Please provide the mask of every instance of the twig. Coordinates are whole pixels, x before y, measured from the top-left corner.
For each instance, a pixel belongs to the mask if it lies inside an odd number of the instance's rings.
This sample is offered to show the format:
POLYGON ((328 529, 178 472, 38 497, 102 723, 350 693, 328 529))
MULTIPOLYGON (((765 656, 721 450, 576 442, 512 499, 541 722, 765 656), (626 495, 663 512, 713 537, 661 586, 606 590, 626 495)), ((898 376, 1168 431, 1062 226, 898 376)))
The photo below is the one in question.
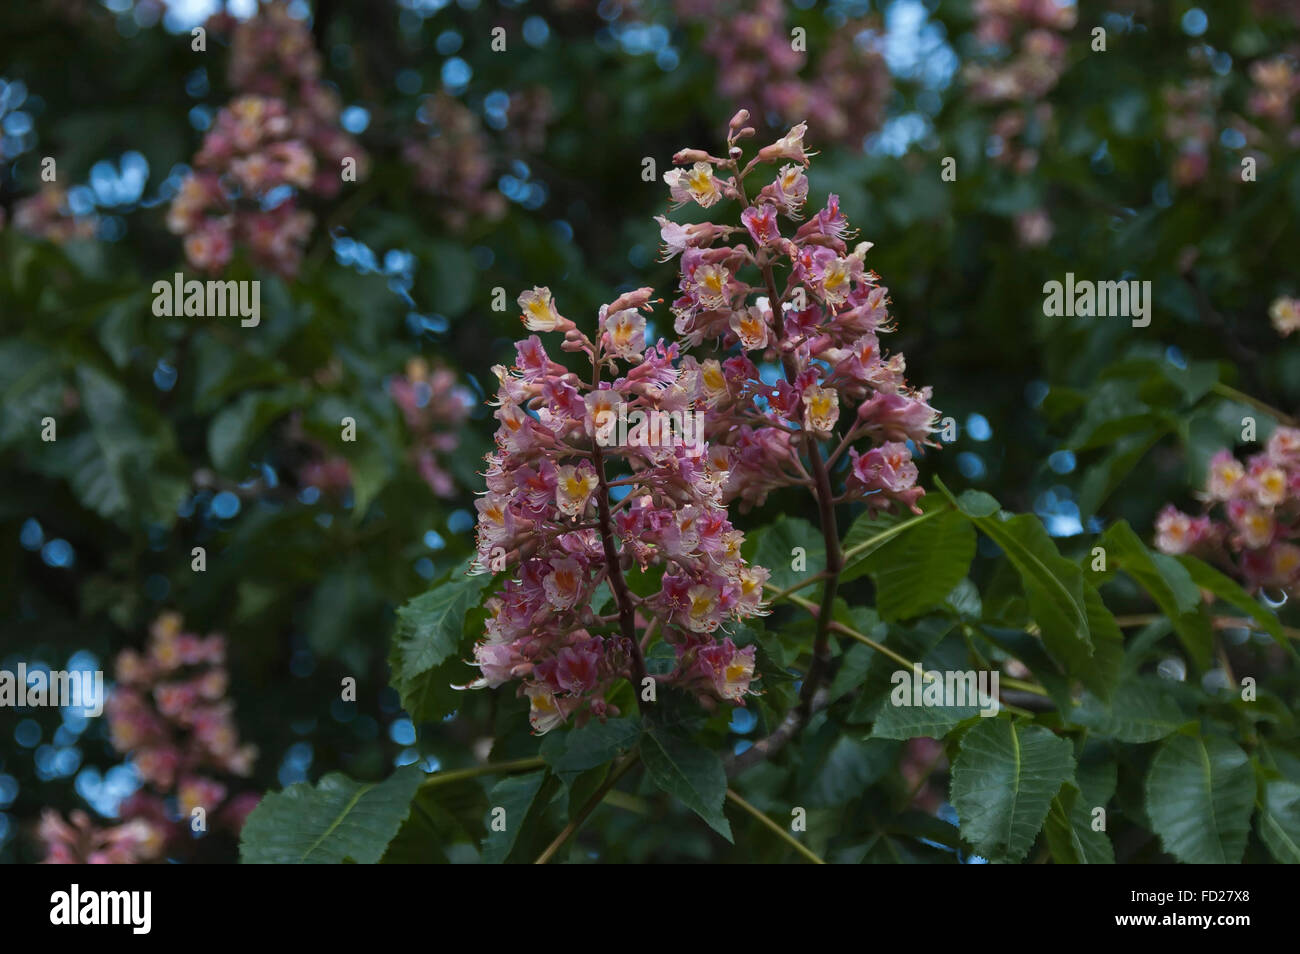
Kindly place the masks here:
POLYGON ((626 772, 639 761, 639 751, 630 752, 610 773, 604 782, 582 807, 577 814, 554 839, 536 860, 534 864, 546 864, 579 828, 626 772))
POLYGON ((1215 383, 1211 390, 1215 393, 1230 400, 1247 405, 1274 418, 1284 425, 1291 427, 1299 427, 1300 423, 1296 418, 1256 398, 1230 386, 1220 383, 1215 383))
POLYGON ((779 726, 766 737, 758 740, 742 752, 728 757, 724 762, 727 778, 735 778, 753 765, 768 759, 776 754, 803 729, 808 718, 827 706, 830 701, 829 692, 822 690, 815 695, 808 717, 804 717, 797 706, 789 710, 779 726))
POLYGON ((544 767, 546 763, 541 757, 533 757, 504 762, 487 764, 446 772, 435 773, 421 783, 422 790, 484 775, 499 774, 505 775, 525 772, 544 767))
POLYGON ((755 807, 749 803, 733 790, 729 788, 726 793, 727 798, 758 820, 765 826, 798 852, 803 857, 813 864, 826 864, 822 859, 796 839, 788 832, 755 807))

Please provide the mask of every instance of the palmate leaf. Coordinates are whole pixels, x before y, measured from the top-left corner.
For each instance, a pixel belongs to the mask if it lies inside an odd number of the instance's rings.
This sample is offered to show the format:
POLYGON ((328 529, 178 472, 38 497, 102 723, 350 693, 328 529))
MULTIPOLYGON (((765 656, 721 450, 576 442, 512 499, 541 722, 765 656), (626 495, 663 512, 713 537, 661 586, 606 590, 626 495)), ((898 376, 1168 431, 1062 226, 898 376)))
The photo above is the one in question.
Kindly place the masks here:
POLYGON ((912 618, 940 605, 965 577, 975 553, 975 533, 966 516, 948 509, 903 530, 874 550, 861 562, 861 567, 872 576, 876 586, 876 608, 882 620, 889 621, 912 618))
POLYGON ((484 863, 497 864, 503 863, 510 858, 520 835, 529 824, 529 819, 546 804, 554 793, 554 780, 543 770, 522 775, 507 777, 496 784, 488 795, 489 808, 484 823, 487 833, 482 842, 481 855, 484 863))
POLYGON ((219 470, 242 476, 247 464, 248 451, 272 423, 307 401, 305 389, 296 385, 273 390, 246 392, 214 415, 208 428, 208 450, 213 463, 219 470))
POLYGON ((1184 709, 1168 681, 1154 677, 1135 677, 1120 684, 1108 704, 1091 694, 1085 694, 1078 706, 1069 715, 1069 719, 1102 737, 1133 744, 1153 742, 1171 735, 1192 718, 1192 714, 1184 709))
POLYGON ((650 726, 642 737, 641 757, 650 778, 658 788, 680 800, 695 812, 717 832, 729 841, 733 840, 730 825, 723 812, 727 783, 723 763, 716 753, 683 736, 650 726))
POLYGON ((479 778, 464 778, 451 782, 443 782, 435 775, 430 777, 431 784, 422 785, 415 794, 410 813, 397 834, 389 844, 382 859, 384 864, 449 863, 464 856, 473 856, 484 834, 483 819, 487 809, 487 794, 479 778))
POLYGON ((413 797, 426 775, 417 765, 401 767, 382 783, 362 783, 337 773, 325 776, 316 786, 300 782, 280 792, 266 795, 250 815, 242 830, 240 852, 243 863, 377 863, 409 814, 413 797))
POLYGON ((759 529, 745 547, 750 562, 767 568, 771 573, 770 584, 779 588, 791 586, 809 576, 825 570, 826 560, 824 541, 821 531, 808 521, 783 515, 774 522, 759 529), (801 557, 800 570, 791 566, 801 557), (795 553, 798 548, 803 554, 795 553))
POLYGON ((1240 863, 1245 850, 1256 793, 1255 775, 1247 755, 1237 744, 1218 736, 1203 737, 1179 734, 1164 741, 1153 760, 1146 780, 1145 801, 1147 814, 1166 851, 1184 863, 1240 863))
POLYGON ((1204 562, 1189 555, 1177 557, 1178 562, 1187 570, 1191 579, 1199 588, 1208 590, 1225 602, 1248 614, 1265 631, 1281 644, 1286 638, 1283 628, 1275 613, 1254 598, 1234 580, 1204 562))
POLYGON ((1300 785, 1284 779, 1271 779, 1263 785, 1262 798, 1259 803, 1258 828, 1260 838, 1276 860, 1285 864, 1300 864, 1300 785))
POLYGON ((804 757, 809 761, 800 766, 797 787, 804 793, 808 807, 819 808, 855 803, 862 798, 863 792, 892 770, 897 762, 898 744, 892 741, 871 739, 859 741, 840 734, 832 725, 823 729, 816 741, 804 746, 804 757))
POLYGON ((1114 848, 1106 831, 1094 829, 1094 809, 1106 807, 1114 795, 1118 778, 1116 764, 1108 746, 1094 741, 1079 754, 1073 782, 1066 781, 1054 802, 1043 832, 1056 863, 1085 864, 1115 864, 1114 848))
POLYGON ((968 492, 956 498, 941 481, 937 485, 978 530, 999 546, 1019 575, 1032 614, 1049 654, 1070 674, 1079 678, 1096 691, 1105 691, 1118 673, 1118 658, 1113 644, 1118 631, 1100 599, 1091 599, 1081 568, 1062 557, 1039 519, 1029 513, 1015 516, 992 512, 998 503, 990 495, 968 492), (1104 655, 1095 659, 1099 642, 1106 643, 1104 655), (1098 637, 1094 641, 1093 624, 1100 624, 1098 637))
POLYGON ((583 772, 605 765, 634 747, 641 731, 638 721, 631 718, 613 718, 604 722, 593 721, 580 728, 573 728, 563 732, 554 731, 545 736, 540 753, 555 774, 567 787, 583 772))
POLYGON ((471 612, 479 606, 482 592, 492 580, 491 574, 467 575, 464 567, 452 571, 430 590, 399 608, 390 656, 391 684, 399 693, 403 707, 416 723, 438 719, 455 709, 459 693, 451 687, 453 682, 462 681, 474 672, 460 662, 462 644, 467 626, 478 615, 471 612))
POLYGON ((1004 718, 981 719, 962 738, 960 751, 952 767, 951 800, 958 813, 962 835, 980 855, 994 862, 1019 862, 1029 851, 1063 783, 1073 775, 1074 761, 1071 743, 1041 726, 1019 724, 1004 718))
POLYGON ((1091 817, 1084 798, 1075 784, 1068 780, 1052 803, 1044 828, 1044 834, 1055 863, 1070 864, 1113 864, 1115 859, 1112 845, 1104 832, 1092 830, 1091 817))
POLYGON ((68 481, 82 505, 123 527, 141 523, 154 523, 168 528, 175 521, 177 507, 189 489, 170 426, 154 411, 135 402, 115 380, 90 365, 77 368, 77 385, 90 427, 84 432, 59 440, 51 446, 49 459, 55 471, 68 481))
POLYGON ((1113 560, 1121 570, 1131 577, 1148 593, 1164 615, 1171 620, 1180 639, 1198 667, 1203 670, 1210 667, 1212 651, 1212 631, 1209 621, 1200 610, 1199 588, 1183 564, 1171 557, 1150 551, 1126 522, 1120 521, 1109 527, 1098 542, 1106 551, 1108 561, 1113 560))
POLYGON ((906 740, 919 737, 942 739, 959 724, 967 719, 978 716, 980 711, 976 705, 926 706, 894 706, 887 700, 881 707, 872 728, 871 738, 906 740))

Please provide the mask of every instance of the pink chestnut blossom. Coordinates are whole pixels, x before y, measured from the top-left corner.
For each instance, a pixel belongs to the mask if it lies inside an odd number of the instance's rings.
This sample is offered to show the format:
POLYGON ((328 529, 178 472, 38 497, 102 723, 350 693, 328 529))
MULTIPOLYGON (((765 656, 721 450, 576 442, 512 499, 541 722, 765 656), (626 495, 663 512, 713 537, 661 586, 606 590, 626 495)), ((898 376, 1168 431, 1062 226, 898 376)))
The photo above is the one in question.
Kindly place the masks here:
POLYGON ((478 501, 478 569, 507 574, 487 604, 490 615, 473 661, 481 673, 475 689, 519 679, 535 732, 615 712, 606 698, 615 681, 645 679, 641 643, 661 638, 674 648, 678 664, 656 680, 695 692, 703 704, 743 703, 754 678, 754 647, 737 648, 731 637, 735 623, 767 611, 762 597, 770 574, 740 557, 744 535, 729 521, 728 504, 761 505, 772 490, 806 484, 823 440, 849 454, 837 503, 861 501, 870 509, 916 508, 922 491, 912 455, 930 442, 937 417, 927 388, 908 387, 902 355, 883 356, 880 336, 893 330, 886 290, 864 262, 871 243, 847 246, 854 233, 835 196, 797 228, 783 229, 779 219, 800 220, 808 190, 806 124, 798 124, 744 167, 697 149, 680 150, 666 179, 671 201, 718 210, 715 221, 682 226, 658 217, 666 258, 680 257, 678 296, 670 306, 677 340, 644 340, 653 290, 637 289, 598 309, 594 340, 560 311, 549 289, 538 286, 519 295, 523 324, 531 331, 563 337, 559 347, 590 367, 577 373, 552 357, 538 334, 517 343, 514 368, 497 367, 497 450, 487 458, 486 491, 478 501), (701 443, 615 438, 614 419, 639 413, 702 414, 701 443), (750 199, 745 179, 768 162, 782 166, 750 199), (663 569, 649 586, 627 587, 626 576, 663 569), (780 364, 785 376, 766 382, 758 363, 780 364))
POLYGON ((231 704, 224 698, 228 681, 223 637, 182 632, 180 616, 167 612, 154 621, 146 654, 127 648, 116 658, 116 683, 105 705, 113 748, 130 759, 146 785, 121 803, 121 823, 104 829, 93 824, 85 812, 73 811, 70 824, 50 809, 43 814, 39 832, 47 851, 46 863, 136 863, 160 860, 169 845, 181 844, 193 809, 203 807, 212 821, 236 834, 260 797, 247 791, 231 797, 230 778, 250 775, 257 749, 239 743, 231 704), (165 799, 175 795, 180 821, 169 815, 165 799))
POLYGON ((1300 429, 1279 426, 1271 435, 1263 452, 1240 461, 1227 449, 1219 451, 1211 459, 1204 492, 1205 512, 1198 516, 1187 515, 1169 504, 1157 517, 1155 545, 1162 552, 1175 555, 1192 554, 1216 564, 1231 575, 1243 580, 1249 590, 1272 587, 1291 595, 1300 594, 1300 429))

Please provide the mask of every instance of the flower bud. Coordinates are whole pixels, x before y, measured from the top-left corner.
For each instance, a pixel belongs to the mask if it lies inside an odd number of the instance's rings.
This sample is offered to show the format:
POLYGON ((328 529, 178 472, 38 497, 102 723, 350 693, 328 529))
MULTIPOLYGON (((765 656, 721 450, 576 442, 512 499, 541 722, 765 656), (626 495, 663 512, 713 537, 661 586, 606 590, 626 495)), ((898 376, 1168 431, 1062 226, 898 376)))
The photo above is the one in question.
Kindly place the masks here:
POLYGON ((709 161, 711 157, 708 152, 698 149, 687 148, 681 150, 674 154, 673 159, 674 164, 679 165, 683 165, 709 161))

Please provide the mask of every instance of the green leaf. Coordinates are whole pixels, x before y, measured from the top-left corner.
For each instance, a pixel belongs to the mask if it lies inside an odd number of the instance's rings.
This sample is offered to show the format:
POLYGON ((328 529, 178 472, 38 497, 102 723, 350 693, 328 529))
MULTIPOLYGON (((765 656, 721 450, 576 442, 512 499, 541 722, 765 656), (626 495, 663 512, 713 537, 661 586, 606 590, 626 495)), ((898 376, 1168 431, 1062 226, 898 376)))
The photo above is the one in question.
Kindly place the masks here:
POLYGON ((891 539, 894 531, 907 521, 900 521, 895 514, 884 512, 873 514, 865 511, 853 522, 841 543, 844 561, 840 576, 840 582, 848 582, 857 579, 866 574, 865 559, 878 548, 891 539))
POLYGON ((134 523, 153 523, 169 528, 176 520, 176 509, 190 487, 176 448, 175 439, 167 422, 145 405, 134 401, 119 383, 94 367, 84 365, 77 370, 78 389, 91 429, 68 439, 62 438, 52 450, 56 460, 55 469, 67 479, 81 502, 90 510, 125 527, 134 523))
POLYGON ((1146 432, 1127 435, 1116 442, 1102 459, 1088 468, 1081 482, 1078 502, 1081 520, 1086 521, 1091 518, 1153 446, 1167 433, 1167 429, 1161 428, 1146 432))
POLYGON ((1282 644, 1286 638, 1283 628, 1276 615, 1231 578, 1193 556, 1184 555, 1177 558, 1197 586, 1212 593, 1227 603, 1246 613, 1258 623, 1262 629, 1282 644))
POLYGON ((511 776, 501 780, 493 787, 488 796, 489 808, 484 823, 487 833, 480 848, 483 863, 500 864, 508 860, 521 832, 527 823, 547 776, 547 772, 543 770, 520 775, 511 776), (497 810, 504 809, 504 816, 497 810))
POLYGON ((1209 669, 1212 656, 1212 632, 1209 621, 1200 611, 1200 591, 1183 564, 1171 557, 1150 551, 1126 522, 1120 521, 1110 526, 1098 543, 1105 548, 1109 562, 1113 560, 1121 570, 1131 577, 1150 595, 1162 612, 1171 620, 1180 639, 1200 670, 1209 669))
POLYGON ((904 706, 882 705, 870 737, 904 740, 920 737, 942 739, 954 728, 965 720, 979 715, 980 709, 974 705, 952 706, 904 706))
POLYGON ((875 740, 860 741, 836 733, 832 743, 799 789, 806 794, 807 805, 816 809, 859 802, 865 790, 894 768, 899 747, 891 742, 875 740))
MULTIPOLYGON (((854 642, 844 653, 829 690, 829 697, 833 701, 856 689, 865 680, 876 651, 865 644, 854 642)), ((873 628, 866 633, 878 641, 884 642, 887 631, 883 623, 873 628)))
POLYGON ((378 862, 408 815, 414 795, 426 775, 416 764, 402 767, 381 783, 361 783, 336 772, 326 776, 315 786, 300 782, 279 793, 267 794, 250 815, 242 830, 240 852, 243 863, 357 863, 370 864, 378 862))
POLYGON ((863 567, 872 576, 876 586, 876 607, 882 619, 888 621, 914 617, 940 605, 965 577, 975 553, 975 533, 967 518, 953 511, 944 511, 903 531, 875 550, 863 562, 863 567))
POLYGON ((976 526, 1001 548, 1020 576, 1030 608, 1049 653, 1072 671, 1079 670, 1082 663, 1093 655, 1094 647, 1089 624, 1090 612, 1083 572, 1075 565, 1062 557, 1037 517, 1027 514, 1009 518, 989 517, 975 519, 976 526))
POLYGON ((1070 673, 1078 678, 1089 689, 1104 699, 1109 699, 1123 672, 1124 660, 1124 637, 1113 615, 1106 606, 1096 587, 1084 580, 1084 594, 1093 648, 1092 656, 1085 656, 1076 645, 1067 643, 1058 647, 1070 673))
POLYGON ((349 460, 354 500, 353 515, 355 521, 360 522, 369 511, 371 504, 396 473, 396 468, 385 445, 372 439, 357 444, 349 456, 349 460))
POLYGON ((464 246, 451 242, 432 242, 433 253, 431 257, 435 279, 433 285, 433 308, 439 312, 453 318, 464 312, 470 305, 479 270, 473 258, 464 246))
POLYGON ((1134 744, 1152 742, 1172 735, 1191 718, 1168 687, 1167 681, 1159 678, 1140 677, 1119 684, 1108 705, 1090 693, 1085 693, 1079 705, 1068 716, 1070 720, 1103 737, 1134 744))
POLYGON ((825 570, 826 566, 824 541, 821 531, 805 520, 782 515, 773 523, 761 528, 754 533, 750 562, 767 568, 771 573, 770 584, 780 589, 793 585, 811 575, 825 570), (791 568, 796 559, 800 559, 800 569, 791 568), (796 548, 802 550, 802 554, 796 554, 796 548))
POLYGON ((1153 760, 1147 777, 1145 805, 1153 829, 1159 836, 1166 851, 1184 863, 1239 864, 1245 851, 1256 790, 1255 776, 1246 753, 1236 744, 1219 736, 1200 737, 1178 734, 1163 742, 1153 760))
POLYGON ((450 863, 453 859, 449 852, 458 847, 473 858, 484 833, 482 820, 487 808, 487 795, 478 778, 466 778, 451 782, 439 782, 436 775, 430 778, 431 784, 421 786, 413 797, 411 813, 385 851, 382 863, 395 864, 450 863))
POLYGON ((951 800, 958 813, 962 835, 982 857, 998 862, 1017 862, 1027 854, 1048 813, 1052 801, 1075 768, 1071 743, 1040 726, 1017 724, 1008 719, 982 719, 962 737, 960 750, 952 769, 951 800))
POLYGON ((1286 864, 1300 864, 1300 784, 1282 779, 1274 779, 1265 783, 1263 797, 1259 805, 1258 828, 1260 838, 1277 861, 1286 864))
POLYGON ((729 841, 733 840, 729 823, 722 810, 727 786, 723 762, 715 752, 690 740, 655 727, 647 729, 641 744, 641 756, 650 778, 658 788, 680 800, 702 818, 717 832, 729 841))
POLYGON ((1067 781, 1052 803, 1044 828, 1044 835, 1054 860, 1063 864, 1114 864, 1113 846, 1104 831, 1094 831, 1091 825, 1091 810, 1075 783, 1067 781))
POLYGON ((568 786, 579 774, 608 763, 635 746, 641 730, 637 720, 630 718, 618 718, 603 722, 593 721, 582 727, 548 734, 542 744, 541 754, 555 773, 568 786))
POLYGON ((1036 681, 1043 686, 1060 711, 1068 711, 1073 705, 1070 683, 1061 671, 1061 667, 1049 656, 1039 639, 1024 631, 984 625, 979 628, 979 632, 1002 650, 1029 667, 1036 681))
POLYGON ((993 496, 983 491, 968 489, 955 499, 956 508, 968 517, 975 519, 993 516, 1000 511, 1001 505, 993 496))
POLYGON ((59 356, 51 349, 18 338, 0 342, 0 401, 5 411, 0 417, 0 446, 20 445, 38 438, 43 416, 57 416, 62 408, 67 381, 62 377, 59 356))
POLYGON ((1167 425, 1172 415, 1162 410, 1154 409, 1137 398, 1138 384, 1130 380, 1107 380, 1095 388, 1084 405, 1084 414, 1066 442, 1066 446, 1076 451, 1109 446, 1126 435, 1167 425))
MULTIPOLYGON (((1032 612, 1049 652, 1062 663, 1092 655, 1093 650, 1083 575, 1079 568, 1062 557, 1041 523, 1035 516, 1027 514, 1011 517, 1001 514, 979 517, 970 515, 988 508, 972 507, 968 499, 969 517, 980 531, 1000 547, 1019 574, 1032 612)), ((942 481, 935 480, 941 490, 956 506, 963 506, 942 481)))
POLYGON ((482 592, 492 579, 491 574, 465 575, 463 570, 456 570, 432 589, 399 608, 390 658, 391 684, 399 693, 403 707, 416 723, 438 719, 456 707, 457 692, 450 687, 456 673, 465 668, 459 662, 462 639, 472 610, 478 608, 482 592))
MULTIPOLYGON (((956 623, 950 616, 928 616, 914 623, 888 627, 887 636, 882 640, 885 646, 905 658, 921 662, 926 669, 941 669, 947 667, 933 654, 956 623)), ((852 725, 874 720, 884 698, 890 693, 894 677, 900 664, 894 659, 871 650, 866 677, 860 680, 861 690, 845 720, 852 725)))
POLYGON ((281 390, 245 393, 212 417, 208 432, 208 449, 212 462, 219 470, 242 477, 247 464, 248 450, 269 426, 301 403, 302 395, 298 388, 281 390))
POLYGON ((1113 524, 1100 538, 1099 543, 1107 552, 1108 558, 1117 562, 1121 568, 1147 591, 1167 615, 1174 617, 1196 609, 1199 604, 1199 591, 1188 572, 1175 560, 1149 550, 1127 523, 1121 520, 1113 524))

